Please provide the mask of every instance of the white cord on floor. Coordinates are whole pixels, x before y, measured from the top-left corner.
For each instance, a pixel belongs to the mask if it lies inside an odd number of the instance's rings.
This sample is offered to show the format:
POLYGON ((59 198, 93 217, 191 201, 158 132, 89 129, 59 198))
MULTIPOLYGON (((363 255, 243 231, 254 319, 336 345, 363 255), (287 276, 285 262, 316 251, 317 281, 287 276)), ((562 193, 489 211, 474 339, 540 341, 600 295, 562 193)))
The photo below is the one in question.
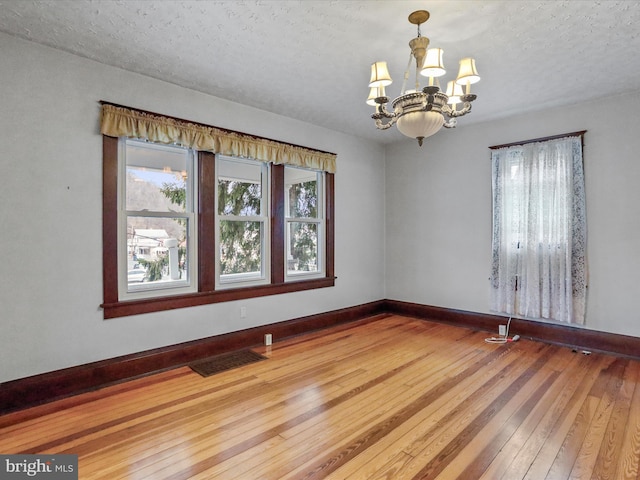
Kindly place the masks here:
POLYGON ((519 340, 519 335, 515 335, 512 339, 508 337, 510 324, 512 318, 510 316, 506 328, 505 336, 498 337, 494 337, 486 338, 485 341, 487 343, 498 344, 502 344, 519 340))

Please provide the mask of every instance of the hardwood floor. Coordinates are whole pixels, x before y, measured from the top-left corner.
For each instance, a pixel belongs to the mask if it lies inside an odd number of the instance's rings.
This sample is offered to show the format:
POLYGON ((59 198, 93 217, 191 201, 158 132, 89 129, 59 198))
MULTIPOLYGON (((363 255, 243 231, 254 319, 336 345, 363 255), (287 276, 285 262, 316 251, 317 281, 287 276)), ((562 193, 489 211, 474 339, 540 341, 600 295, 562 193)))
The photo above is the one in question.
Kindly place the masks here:
POLYGON ((0 417, 0 453, 78 453, 80 479, 222 479, 247 480, 324 479, 338 480, 409 479, 519 480, 564 479, 640 479, 640 361, 598 354, 584 355, 565 348, 525 340, 504 345, 485 344, 486 333, 397 316, 383 315, 255 349, 270 359, 204 378, 184 367, 24 411, 0 417))

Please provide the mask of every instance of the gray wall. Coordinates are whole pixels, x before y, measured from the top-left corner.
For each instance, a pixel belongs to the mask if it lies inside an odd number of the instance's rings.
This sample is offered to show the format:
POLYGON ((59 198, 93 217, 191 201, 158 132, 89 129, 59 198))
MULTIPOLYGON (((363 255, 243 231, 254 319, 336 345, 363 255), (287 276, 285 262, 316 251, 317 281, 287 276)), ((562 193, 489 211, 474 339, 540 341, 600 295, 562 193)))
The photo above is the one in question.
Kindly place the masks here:
POLYGON ((0 179, 1 266, 0 271, 0 382, 158 347, 373 301, 384 297, 384 222, 380 213, 384 208, 384 156, 381 147, 346 135, 226 101, 0 34, 0 163, 3 173, 0 179), (99 132, 99 99, 338 153, 338 172, 336 178, 336 287, 115 319, 105 321, 99 306, 102 301, 102 141, 99 132), (247 307, 247 318, 240 319, 240 306, 247 307))
MULTIPOLYGON (((465 125, 465 118, 460 118, 457 129, 441 132, 426 141, 422 148, 409 141, 395 144, 386 151, 386 290, 387 298, 484 313, 488 313, 491 251, 491 182, 489 146, 582 130, 586 130, 584 156, 586 178, 589 282, 587 305, 586 328, 635 336, 640 336, 638 275, 640 271, 640 143, 639 126, 640 92, 582 104, 473 125, 465 125)), ((479 98, 474 108, 489 108, 479 98)))
POLYGON ((388 298, 478 312, 488 312, 491 216, 489 145, 587 129, 585 153, 589 239, 588 249, 590 273, 587 328, 640 336, 640 324, 634 299, 638 290, 635 278, 640 269, 640 225, 640 203, 637 118, 623 115, 640 110, 640 94, 475 125, 464 125, 429 138, 422 149, 414 141, 403 141, 386 148, 360 139, 226 101, 0 34, 0 164, 3 174, 0 178, 0 356, 0 382, 135 352, 388 298), (102 158, 98 100, 105 100, 337 153, 336 200, 336 287, 122 318, 104 321, 99 305, 102 301, 102 158), (240 319, 240 306, 247 307, 247 318, 240 319))

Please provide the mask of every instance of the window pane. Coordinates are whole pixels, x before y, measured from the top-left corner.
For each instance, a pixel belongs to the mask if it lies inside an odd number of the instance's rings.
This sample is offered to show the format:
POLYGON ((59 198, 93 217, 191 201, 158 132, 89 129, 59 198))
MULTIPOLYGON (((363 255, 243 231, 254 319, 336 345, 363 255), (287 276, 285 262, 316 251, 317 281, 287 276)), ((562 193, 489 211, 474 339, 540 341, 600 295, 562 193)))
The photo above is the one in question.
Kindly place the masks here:
POLYGON ((261 214, 262 180, 262 165, 254 163, 252 164, 239 161, 232 161, 220 160, 218 164, 218 213, 222 215, 233 215, 252 216, 261 214))
POLYGON ((295 168, 285 167, 285 184, 287 199, 287 209, 285 215, 294 218, 318 218, 318 172, 295 168))
POLYGON ((220 220, 220 269, 221 275, 240 274, 251 274, 262 275, 262 247, 263 233, 262 222, 258 221, 246 221, 220 220))
POLYGON ((132 211, 185 212, 186 202, 187 157, 188 153, 187 149, 165 146, 160 147, 135 141, 127 141, 126 146, 126 210, 132 211))
MULTIPOLYGON (((182 218, 127 216, 127 281, 130 291, 136 284, 145 283, 145 287, 164 284, 171 287, 170 283, 178 281, 184 282, 188 280, 187 252, 189 247, 188 242, 188 219, 182 218)), ((139 291, 140 286, 134 288, 139 291)))
POLYGON ((288 272, 314 272, 318 271, 318 225, 314 223, 298 222, 288 222, 288 237, 287 268, 288 272))

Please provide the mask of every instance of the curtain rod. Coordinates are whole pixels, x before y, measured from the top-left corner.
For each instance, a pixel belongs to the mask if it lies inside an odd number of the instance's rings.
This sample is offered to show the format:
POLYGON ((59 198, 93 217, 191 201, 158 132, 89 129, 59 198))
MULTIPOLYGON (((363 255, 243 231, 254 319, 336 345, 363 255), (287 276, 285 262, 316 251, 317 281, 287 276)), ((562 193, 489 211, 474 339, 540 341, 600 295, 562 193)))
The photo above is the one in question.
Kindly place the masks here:
POLYGON ((337 155, 333 152, 324 151, 300 145, 293 144, 291 143, 251 134, 202 123, 196 121, 188 120, 173 116, 150 111, 115 103, 108 101, 100 100, 97 102, 101 105, 110 105, 115 107, 128 109, 155 116, 168 118, 176 121, 188 123, 209 128, 215 128, 223 131, 227 133, 231 133, 257 139, 270 141, 282 144, 286 144, 295 147, 326 154, 337 155))
POLYGON ((522 141, 499 145, 487 147, 493 149, 498 149, 503 148, 523 145, 532 143, 548 141, 567 137, 580 136, 584 147, 584 134, 588 131, 586 130, 574 132, 551 136, 544 137, 522 141))

